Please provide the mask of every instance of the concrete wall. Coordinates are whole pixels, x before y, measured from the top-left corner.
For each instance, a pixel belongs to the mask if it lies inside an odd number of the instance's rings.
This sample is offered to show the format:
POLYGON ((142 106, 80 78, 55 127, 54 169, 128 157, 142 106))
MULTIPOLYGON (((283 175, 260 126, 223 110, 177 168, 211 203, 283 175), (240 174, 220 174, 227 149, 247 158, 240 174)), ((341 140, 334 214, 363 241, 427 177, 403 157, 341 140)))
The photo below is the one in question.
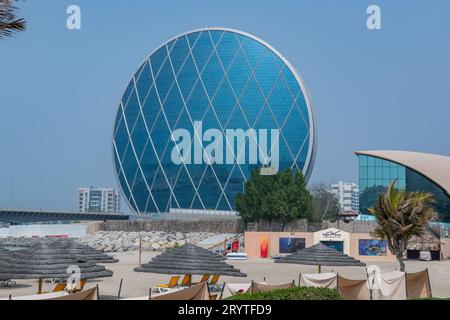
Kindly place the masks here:
POLYGON ((165 220, 156 220, 134 221, 115 221, 97 222, 89 227, 89 232, 104 231, 125 231, 129 232, 150 231, 181 232, 187 233, 190 232, 202 232, 225 233, 242 233, 243 229, 240 220, 233 219, 223 220, 180 220, 169 219, 165 220))
POLYGON ((0 237, 34 237, 57 236, 63 236, 77 238, 84 236, 87 232, 88 224, 54 224, 48 225, 40 224, 38 225, 13 225, 6 228, 0 228, 0 237))
POLYGON ((249 257, 260 257, 260 240, 262 236, 266 236, 268 240, 268 256, 274 256, 279 254, 279 238, 285 237, 300 238, 305 238, 305 246, 308 247, 313 245, 314 239, 313 233, 303 232, 245 232, 245 251, 249 257))
MULTIPOLYGON (((319 242, 321 240, 311 232, 245 232, 245 250, 249 258, 250 257, 260 257, 260 240, 262 236, 267 236, 269 246, 268 250, 269 256, 274 256, 279 254, 279 238, 284 237, 301 238, 305 238, 305 246, 309 247, 319 242)), ((349 255, 359 260, 363 260, 369 262, 396 261, 395 257, 387 250, 387 256, 363 256, 359 255, 359 239, 372 239, 369 233, 350 233, 348 237, 342 239, 344 242, 344 247, 348 246, 349 255)), ((450 239, 448 245, 448 253, 450 256, 450 239)))

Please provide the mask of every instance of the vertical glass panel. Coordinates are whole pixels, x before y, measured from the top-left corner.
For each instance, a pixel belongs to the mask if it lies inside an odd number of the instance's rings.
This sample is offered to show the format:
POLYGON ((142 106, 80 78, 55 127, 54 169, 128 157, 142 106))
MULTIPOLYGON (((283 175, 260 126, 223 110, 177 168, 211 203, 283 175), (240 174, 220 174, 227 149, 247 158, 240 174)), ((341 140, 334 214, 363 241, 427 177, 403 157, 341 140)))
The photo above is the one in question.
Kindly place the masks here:
POLYGON ((163 46, 150 56, 151 68, 152 66, 153 73, 155 77, 159 72, 161 68, 161 67, 166 60, 167 56, 167 50, 165 46, 163 46))
POLYGON ((383 160, 379 158, 375 158, 375 166, 377 167, 381 167, 383 163, 383 160))
POLYGON ((359 175, 360 179, 367 179, 368 177, 368 172, 367 167, 359 167, 359 175))
POLYGON ((367 166, 367 156, 361 155, 357 158, 359 158, 359 165, 361 166, 365 166, 363 167, 367 166))
POLYGON ((134 128, 131 136, 134 148, 138 157, 139 159, 141 155, 148 138, 147 132, 141 115, 139 115, 138 119, 134 128))
POLYGON ((147 60, 143 65, 143 69, 139 77, 136 81, 136 86, 138 93, 139 99, 141 103, 145 100, 146 96, 147 96, 153 82, 152 81, 150 68, 147 60))
POLYGON ((369 166, 368 169, 368 178, 371 179, 375 179, 375 167, 373 167, 369 166))
POLYGON ((176 43, 174 45, 173 50, 171 50, 170 55, 171 60, 174 71, 177 76, 179 73, 183 64, 190 52, 186 37, 182 37, 177 39, 176 43))

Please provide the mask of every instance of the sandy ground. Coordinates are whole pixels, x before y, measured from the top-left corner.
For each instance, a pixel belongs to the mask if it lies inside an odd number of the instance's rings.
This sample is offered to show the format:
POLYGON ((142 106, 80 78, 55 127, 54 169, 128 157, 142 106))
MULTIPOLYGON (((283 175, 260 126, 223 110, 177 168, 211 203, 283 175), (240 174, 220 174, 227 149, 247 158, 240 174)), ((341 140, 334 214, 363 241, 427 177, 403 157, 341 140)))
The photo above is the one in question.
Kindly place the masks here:
MULTIPOLYGON (((170 275, 162 275, 133 272, 133 268, 138 265, 138 252, 124 252, 113 255, 121 261, 113 264, 104 264, 108 269, 114 272, 113 277, 87 281, 86 287, 91 287, 99 283, 100 299, 117 299, 121 279, 123 279, 121 297, 136 297, 148 295, 149 289, 156 284, 165 283, 170 279, 170 275)), ((265 278, 268 283, 283 283, 294 280, 298 281, 299 273, 316 273, 318 267, 275 263, 270 259, 249 259, 241 261, 227 261, 247 274, 247 278, 221 277, 221 281, 238 283, 239 282, 261 281, 265 278)), ((450 260, 432 262, 410 261, 406 262, 407 271, 413 272, 429 268, 433 297, 450 297, 450 260)), ((35 294, 37 287, 37 281, 25 280, 18 280, 14 288, 0 287, 0 298, 4 298, 10 295, 17 296, 35 294)), ((321 272, 333 271, 350 278, 365 279, 365 267, 323 267, 321 272)), ((387 262, 378 264, 383 272, 392 271, 399 267, 396 263, 387 262)), ((143 253, 141 261, 146 262, 156 253, 143 253)), ((44 290, 51 291, 53 284, 44 284, 44 290)), ((194 282, 196 279, 201 277, 194 277, 194 282)), ((369 265, 374 263, 366 263, 369 265)))

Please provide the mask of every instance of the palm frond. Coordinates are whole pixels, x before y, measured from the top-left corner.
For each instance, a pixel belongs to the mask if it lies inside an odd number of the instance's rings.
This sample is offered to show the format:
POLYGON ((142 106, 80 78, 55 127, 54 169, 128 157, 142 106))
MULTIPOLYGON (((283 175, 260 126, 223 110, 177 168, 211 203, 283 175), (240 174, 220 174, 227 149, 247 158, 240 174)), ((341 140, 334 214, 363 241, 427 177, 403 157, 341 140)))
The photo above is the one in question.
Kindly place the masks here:
POLYGON ((18 18, 16 14, 17 7, 13 5, 11 0, 0 0, 0 39, 10 37, 14 35, 17 32, 23 31, 26 27, 26 23, 23 18, 18 18))
POLYGON ((375 218, 377 225, 374 230, 373 235, 379 238, 386 240, 390 249, 394 255, 400 254, 405 250, 410 239, 414 236, 423 236, 428 222, 433 219, 436 215, 431 205, 435 202, 432 194, 425 192, 408 192, 395 188, 396 178, 389 185, 385 194, 380 195, 374 207, 368 210, 375 218))

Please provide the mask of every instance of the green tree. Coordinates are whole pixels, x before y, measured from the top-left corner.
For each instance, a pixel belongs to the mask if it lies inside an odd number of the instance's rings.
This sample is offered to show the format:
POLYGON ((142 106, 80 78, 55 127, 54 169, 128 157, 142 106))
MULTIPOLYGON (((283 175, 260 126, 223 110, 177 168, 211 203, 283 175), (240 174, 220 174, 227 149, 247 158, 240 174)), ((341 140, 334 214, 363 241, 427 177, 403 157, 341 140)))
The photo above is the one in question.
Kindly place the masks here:
POLYGON ((331 193, 324 184, 315 184, 311 189, 312 198, 313 202, 313 213, 311 221, 314 222, 321 222, 325 220, 336 221, 339 217, 341 210, 340 204, 338 199, 335 194, 331 193))
POLYGON ((370 213, 376 218, 377 225, 373 233, 375 237, 386 240, 388 247, 392 254, 396 256, 400 266, 400 271, 405 271, 404 256, 408 243, 413 236, 422 237, 425 231, 426 224, 436 216, 432 204, 434 203, 433 194, 425 192, 408 192, 394 188, 396 178, 390 184, 385 194, 380 195, 374 208, 369 208, 370 213))
POLYGON ((13 36, 14 32, 24 31, 26 24, 22 18, 18 18, 16 14, 17 7, 12 4, 12 0, 0 0, 0 39, 13 36))
POLYGON ((303 175, 301 171, 292 171, 289 169, 279 172, 274 175, 261 175, 259 168, 252 171, 251 179, 245 185, 245 192, 237 194, 236 203, 236 208, 240 215, 244 221, 256 221, 260 219, 274 220, 278 220, 284 223, 296 219, 304 218, 309 219, 312 215, 313 209, 311 196, 307 190, 303 175))

